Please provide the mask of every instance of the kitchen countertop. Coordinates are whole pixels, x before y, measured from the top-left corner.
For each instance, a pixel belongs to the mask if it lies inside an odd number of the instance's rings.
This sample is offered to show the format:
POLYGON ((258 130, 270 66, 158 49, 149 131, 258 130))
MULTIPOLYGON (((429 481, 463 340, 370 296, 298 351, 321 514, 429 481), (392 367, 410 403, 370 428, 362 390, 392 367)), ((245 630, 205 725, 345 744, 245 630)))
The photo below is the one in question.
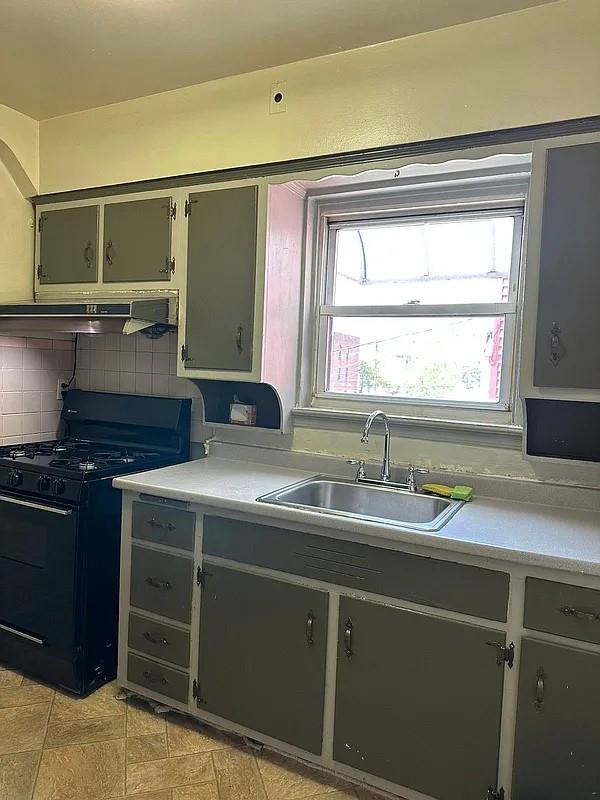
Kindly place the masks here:
POLYGON ((313 477, 319 473, 211 456, 207 458, 152 471, 119 477, 113 481, 117 488, 206 505, 214 508, 261 516, 274 522, 295 522, 322 528, 325 535, 335 530, 338 536, 341 528, 350 535, 373 538, 373 545, 384 540, 543 567, 559 569, 586 575, 600 576, 600 511, 588 511, 478 496, 462 507, 440 531, 429 532, 330 515, 316 511, 303 510, 257 502, 257 498, 288 485, 313 477))

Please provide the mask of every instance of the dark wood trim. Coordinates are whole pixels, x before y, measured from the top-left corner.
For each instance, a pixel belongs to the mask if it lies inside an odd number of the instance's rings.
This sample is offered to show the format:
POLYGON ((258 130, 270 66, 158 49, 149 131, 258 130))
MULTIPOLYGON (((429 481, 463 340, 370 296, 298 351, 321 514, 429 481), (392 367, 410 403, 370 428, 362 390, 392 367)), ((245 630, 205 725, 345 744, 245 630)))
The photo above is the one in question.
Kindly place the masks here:
POLYGON ((330 167, 334 168, 374 161, 423 155, 447 151, 507 144, 580 134, 600 132, 600 115, 594 116, 450 137, 310 157, 173 176, 41 195, 31 198, 34 204, 79 200, 91 198, 112 196, 132 192, 164 190, 200 184, 261 177, 287 173, 301 172, 330 167))

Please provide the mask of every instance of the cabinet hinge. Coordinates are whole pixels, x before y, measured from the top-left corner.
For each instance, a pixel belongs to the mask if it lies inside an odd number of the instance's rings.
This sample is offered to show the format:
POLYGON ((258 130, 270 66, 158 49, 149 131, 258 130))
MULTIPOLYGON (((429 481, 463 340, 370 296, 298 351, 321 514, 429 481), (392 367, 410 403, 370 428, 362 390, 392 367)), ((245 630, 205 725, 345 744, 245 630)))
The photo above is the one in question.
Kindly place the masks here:
POLYGON ((508 646, 498 641, 487 641, 486 645, 495 648, 497 653, 497 665, 506 665, 510 669, 512 669, 514 665, 515 651, 515 646, 513 641, 508 646))
POLYGON ((38 231, 41 233, 43 229, 43 216, 40 214, 38 221, 38 231))
POLYGON ((202 698, 201 693, 201 683, 197 680, 193 681, 192 691, 193 697, 198 704, 204 704, 206 701, 202 698))
POLYGON ((192 204, 198 201, 187 198, 185 202, 184 207, 184 216, 187 217, 191 215, 192 208, 192 204))
POLYGON ((170 212, 170 217, 174 220, 176 219, 177 209, 177 203, 175 202, 171 204, 169 214, 170 212))
POLYGON ((196 582, 198 586, 204 587, 206 584, 206 579, 212 575, 207 570, 203 569, 199 566, 197 569, 196 578, 196 582))
POLYGON ((38 280, 40 280, 45 277, 46 277, 45 273, 43 272, 43 268, 42 264, 38 264, 36 271, 38 280))
POLYGON ((181 361, 184 363, 188 363, 194 360, 190 355, 188 346, 184 343, 181 348, 181 361))
POLYGON ((485 800, 505 800, 505 792, 503 788, 495 789, 493 787, 489 787, 485 800))
POLYGON ((175 272, 175 258, 170 258, 167 256, 165 260, 165 267, 159 270, 160 273, 173 275, 175 272))

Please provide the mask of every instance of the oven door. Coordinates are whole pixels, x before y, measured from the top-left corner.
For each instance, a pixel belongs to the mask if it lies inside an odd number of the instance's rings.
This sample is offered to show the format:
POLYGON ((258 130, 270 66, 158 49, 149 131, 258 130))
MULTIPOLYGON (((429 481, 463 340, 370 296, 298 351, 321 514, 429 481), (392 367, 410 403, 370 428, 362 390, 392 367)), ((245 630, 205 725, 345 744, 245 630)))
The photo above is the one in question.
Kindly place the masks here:
POLYGON ((1 493, 0 498, 0 632, 66 654, 72 652, 75 641, 75 597, 78 511, 76 507, 12 496, 1 493))

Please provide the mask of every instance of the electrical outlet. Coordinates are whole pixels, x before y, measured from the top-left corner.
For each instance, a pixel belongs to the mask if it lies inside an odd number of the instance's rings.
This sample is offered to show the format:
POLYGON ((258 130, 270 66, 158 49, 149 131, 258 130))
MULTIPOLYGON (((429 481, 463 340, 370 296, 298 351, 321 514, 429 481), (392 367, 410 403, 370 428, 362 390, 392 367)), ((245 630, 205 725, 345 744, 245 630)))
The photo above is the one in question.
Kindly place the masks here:
POLYGON ((62 393, 66 388, 70 378, 60 377, 57 379, 56 398, 58 400, 62 400, 62 393))
POLYGON ((271 85, 270 92, 270 114, 279 114, 287 111, 287 84, 284 80, 283 82, 276 82, 271 85))

